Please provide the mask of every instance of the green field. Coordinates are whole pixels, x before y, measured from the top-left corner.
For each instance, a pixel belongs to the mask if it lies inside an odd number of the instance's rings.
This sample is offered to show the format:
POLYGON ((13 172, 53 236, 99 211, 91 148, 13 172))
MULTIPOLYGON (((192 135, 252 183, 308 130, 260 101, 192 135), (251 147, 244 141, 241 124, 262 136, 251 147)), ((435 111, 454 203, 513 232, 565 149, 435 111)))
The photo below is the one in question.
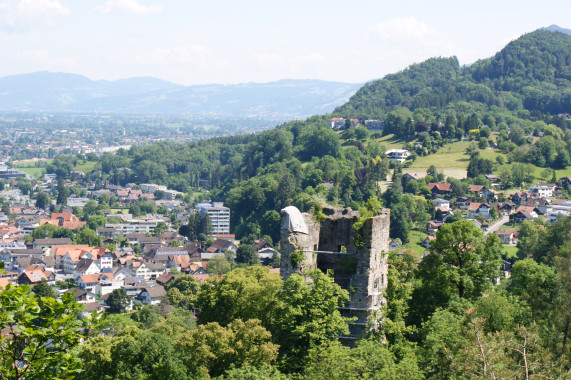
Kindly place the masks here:
POLYGON ((90 172, 95 168, 96 162, 92 161, 86 161, 86 162, 79 165, 76 165, 73 170, 76 171, 80 171, 86 174, 90 172))
POLYGON ((424 247, 420 245, 426 238, 428 235, 425 233, 421 231, 415 230, 411 230, 409 234, 409 242, 403 246, 403 248, 412 249, 416 251, 420 254, 423 254, 427 249, 424 247))
MULTIPOLYGON (((24 172, 37 179, 41 178, 45 172, 45 166, 52 162, 54 160, 22 160, 14 163, 13 167, 24 172)), ((75 171, 80 171, 86 174, 90 172, 95 168, 96 162, 86 161, 75 166, 72 170, 75 171)))
POLYGON ((465 154, 466 149, 469 145, 469 141, 461 141, 448 144, 447 146, 440 148, 437 153, 419 157, 403 172, 425 172, 432 164, 439 170, 443 171, 444 175, 460 179, 466 177, 466 169, 470 160, 465 154))
POLYGON ((45 172, 45 168, 27 167, 17 167, 15 168, 31 176, 36 179, 38 179, 43 176, 45 172))
POLYGON ((403 147, 404 141, 399 139, 395 138, 393 134, 389 134, 380 138, 371 140, 381 143, 387 150, 390 149, 400 149, 403 147))

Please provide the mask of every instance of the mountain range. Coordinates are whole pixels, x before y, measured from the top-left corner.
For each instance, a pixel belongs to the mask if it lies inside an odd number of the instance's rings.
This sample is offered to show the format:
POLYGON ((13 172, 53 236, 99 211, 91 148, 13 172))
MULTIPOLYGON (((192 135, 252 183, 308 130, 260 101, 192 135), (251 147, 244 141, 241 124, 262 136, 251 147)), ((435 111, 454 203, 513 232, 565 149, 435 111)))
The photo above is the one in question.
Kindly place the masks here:
POLYGON ((102 80, 94 81, 82 75, 63 73, 37 72, 0 78, 0 111, 66 112, 146 113, 278 118, 297 118, 329 112, 349 99, 362 84, 358 84, 312 80, 283 80, 267 83, 250 83, 230 85, 221 85, 217 84, 185 86, 150 77, 143 77, 109 81, 102 80))

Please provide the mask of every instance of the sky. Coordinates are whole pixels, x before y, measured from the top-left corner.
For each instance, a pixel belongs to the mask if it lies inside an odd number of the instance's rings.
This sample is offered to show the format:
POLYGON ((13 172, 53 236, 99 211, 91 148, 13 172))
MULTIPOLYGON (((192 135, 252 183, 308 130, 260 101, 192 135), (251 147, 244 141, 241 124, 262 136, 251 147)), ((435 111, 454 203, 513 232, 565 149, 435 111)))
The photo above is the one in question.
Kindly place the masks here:
POLYGON ((154 77, 184 85, 219 83, 269 82, 284 79, 318 79, 343 82, 362 83, 399 71, 414 63, 436 56, 457 56, 461 64, 470 64, 479 59, 490 57, 512 40, 536 29, 554 24, 571 29, 571 1, 503 0, 456 1, 448 0, 342 0, 292 0, 282 1, 240 0, 0 0, 0 77, 39 71, 74 73, 83 75, 93 80, 112 80, 136 77, 154 77))

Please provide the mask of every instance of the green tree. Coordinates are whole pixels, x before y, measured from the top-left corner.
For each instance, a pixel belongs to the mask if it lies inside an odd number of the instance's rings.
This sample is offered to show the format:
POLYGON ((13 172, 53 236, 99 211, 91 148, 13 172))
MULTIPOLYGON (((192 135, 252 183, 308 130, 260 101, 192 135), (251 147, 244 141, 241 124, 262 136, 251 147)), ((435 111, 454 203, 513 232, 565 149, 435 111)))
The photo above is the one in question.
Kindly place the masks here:
POLYGON ((170 304, 188 309, 194 303, 197 294, 200 288, 200 283, 193 275, 179 275, 172 281, 165 285, 165 288, 170 304))
POLYGON ((130 318, 139 323, 143 328, 147 329, 151 328, 161 321, 162 317, 161 317, 159 308, 154 305, 146 305, 140 310, 130 315, 130 318))
POLYGON ((390 236, 395 239, 398 238, 405 244, 409 242, 409 235, 412 224, 407 207, 401 203, 397 204, 391 208, 390 221, 390 236))
POLYGON ((524 259, 516 262, 512 268, 512 273, 509 284, 508 289, 531 307, 533 318, 537 320, 546 318, 552 307, 554 292, 555 294, 556 275, 554 271, 549 267, 543 264, 538 264, 534 259, 524 259))
POLYGON ((260 264, 260 259, 258 255, 257 249, 252 245, 248 244, 240 244, 237 250, 235 259, 237 263, 241 263, 249 265, 253 265, 260 264))
POLYGON ((444 271, 444 277, 456 288, 458 297, 472 297, 480 295, 482 291, 491 285, 494 278, 498 277, 502 245, 498 237, 494 234, 490 234, 485 237, 479 228, 469 221, 462 220, 449 224, 444 224, 436 234, 436 239, 431 242, 430 249, 432 254, 440 255, 442 260, 439 270, 444 271))
POLYGON ((94 215, 88 218, 87 221, 87 226, 92 230, 96 232, 97 228, 104 227, 107 222, 107 220, 105 216, 101 215, 94 215))
POLYGON ((89 319, 82 323, 75 315, 83 309, 83 305, 76 303, 73 294, 69 293, 64 294, 61 299, 43 298, 41 304, 28 286, 13 287, 9 285, 0 293, 0 330, 9 331, 9 335, 3 334, 0 338, 0 374, 3 379, 43 379, 66 378, 73 376, 81 370, 80 364, 72 350, 84 339, 87 330, 91 324, 89 319))
POLYGON ((159 222, 155 228, 153 229, 153 233, 156 235, 158 235, 168 230, 168 226, 163 222, 159 222))
POLYGON ((77 233, 74 240, 76 244, 84 244, 88 245, 92 247, 101 246, 102 240, 101 236, 97 235, 96 232, 89 228, 85 227, 77 233))
POLYGON ((47 207, 51 204, 51 200, 49 196, 45 193, 42 191, 37 194, 36 199, 35 206, 41 209, 45 209, 47 207))
POLYGON ((351 348, 342 346, 337 342, 332 342, 313 348, 310 352, 307 364, 304 369, 305 378, 312 379, 329 379, 334 380, 349 379, 353 380, 362 379, 415 379, 419 380, 424 378, 422 372, 419 367, 413 350, 402 351, 398 358, 390 351, 390 347, 379 341, 364 339, 359 341, 357 347, 351 348))
POLYGON ((291 370, 298 370, 302 367, 310 349, 349 332, 348 325, 349 319, 342 316, 338 310, 349 300, 348 292, 335 283, 332 278, 317 270, 304 274, 308 281, 299 275, 293 274, 286 280, 277 295, 278 300, 273 317, 275 321, 270 328, 275 342, 279 344, 281 354, 285 356, 285 366, 291 370))
POLYGON ((275 361, 278 353, 278 346, 271 342, 271 335, 261 324, 259 320, 253 319, 245 321, 237 319, 224 327, 215 322, 200 325, 197 329, 186 332, 175 344, 176 351, 180 353, 186 366, 194 373, 205 372, 213 376, 221 375, 227 369, 233 366, 238 368, 247 365, 255 367, 262 367, 275 361))
POLYGON ((275 317, 276 294, 283 283, 280 276, 269 272, 268 267, 256 266, 245 268, 239 268, 227 273, 221 280, 211 276, 202 287, 196 298, 196 306, 200 309, 199 320, 204 323, 209 322, 217 322, 225 326, 235 319, 247 320, 252 319, 259 319, 267 326, 271 326, 275 317))
POLYGON ((208 273, 215 274, 223 274, 228 273, 231 269, 231 264, 228 260, 224 255, 216 255, 208 261, 206 269, 208 273))
POLYGON ((32 291, 36 296, 39 300, 43 297, 48 298, 52 298, 57 299, 58 297, 58 293, 52 286, 48 284, 46 280, 43 280, 39 282, 32 286, 32 291))
POLYGON ((125 288, 119 288, 121 289, 116 289, 111 292, 108 297, 106 302, 109 307, 108 311, 111 313, 120 313, 124 312, 130 300, 130 299, 126 292, 125 288))
POLYGON ((64 182, 61 178, 58 180, 57 195, 56 203, 59 205, 66 205, 67 203, 67 198, 68 198, 70 194, 70 190, 66 187, 64 182))

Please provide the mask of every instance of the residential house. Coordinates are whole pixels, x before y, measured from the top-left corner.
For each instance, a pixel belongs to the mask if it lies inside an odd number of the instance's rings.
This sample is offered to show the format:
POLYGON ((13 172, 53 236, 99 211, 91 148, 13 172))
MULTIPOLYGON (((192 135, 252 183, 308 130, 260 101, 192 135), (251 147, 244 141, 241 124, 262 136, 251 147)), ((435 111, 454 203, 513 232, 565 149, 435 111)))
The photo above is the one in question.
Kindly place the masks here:
POLYGON ((504 214, 506 215, 513 214, 511 213, 515 212, 515 204, 512 202, 503 202, 499 204, 498 205, 498 210, 504 214))
POLYGON ((426 172, 409 172, 403 174, 403 179, 408 180, 406 181, 414 180, 418 180, 426 177, 426 172))
POLYGON ((429 183, 428 186, 429 189, 433 195, 447 195, 451 193, 451 184, 437 183, 429 183))
POLYGON ((161 275, 166 269, 164 264, 160 264, 144 262, 139 265, 133 265, 134 272, 135 276, 142 277, 146 280, 153 280, 157 277, 161 275))
POLYGON ((442 211, 448 211, 450 208, 450 202, 447 200, 440 198, 435 198, 433 201, 433 202, 435 209, 439 209, 442 211))
POLYGON ((491 207, 486 203, 473 202, 469 204, 467 216, 472 218, 475 217, 479 216, 485 219, 489 219, 490 217, 490 213, 491 207))
POLYGON ((100 227, 96 229, 96 234, 100 236, 104 239, 111 239, 115 238, 120 235, 118 234, 116 229, 112 227, 100 227))
POLYGON ((51 238, 47 239, 35 239, 33 245, 33 249, 41 249, 46 256, 50 256, 52 252, 52 246, 56 245, 68 245, 72 244, 72 240, 69 238, 51 238))
POLYGON ((156 278, 156 283, 162 286, 164 286, 173 281, 174 281, 175 277, 174 275, 167 272, 165 272, 156 278))
POLYGON ((262 264, 267 265, 270 263, 274 255, 275 251, 268 242, 264 239, 259 239, 255 240, 253 245, 256 249, 259 257, 262 264))
POLYGON ((345 126, 345 119, 336 117, 333 117, 328 120, 328 122, 329 126, 333 129, 335 130, 339 130, 344 128, 345 126))
POLYGON ((464 197, 459 197, 456 202, 456 206, 461 209, 466 210, 469 206, 469 205, 472 201, 473 198, 472 197, 468 197, 462 196, 464 197))
POLYGON ((79 276, 76 281, 80 289, 86 290, 90 292, 95 293, 95 288, 99 283, 100 274, 98 273, 93 273, 89 274, 84 274, 79 276))
POLYGON ((90 302, 95 302, 97 299, 97 294, 88 291, 84 289, 74 288, 67 290, 66 293, 70 293, 74 294, 76 302, 82 303, 84 304, 90 302))
POLYGON ((80 318, 82 319, 86 319, 91 317, 93 312, 95 312, 99 314, 102 314, 105 310, 105 308, 101 303, 97 302, 86 302, 88 303, 84 303, 85 308, 81 311, 80 318))
POLYGON ((432 236, 427 236, 423 242, 421 244, 423 247, 428 248, 430 247, 430 243, 436 239, 436 237, 431 235, 432 236))
POLYGON ((209 253, 222 253, 226 250, 230 250, 234 252, 236 252, 237 248, 235 244, 232 242, 226 240, 218 239, 210 246, 205 250, 209 253))
POLYGON ((41 249, 25 249, 20 248, 16 249, 12 248, 3 248, 5 249, 0 248, 0 260, 8 264, 14 261, 19 258, 43 258, 43 253, 41 249))
POLYGON ((23 284, 33 285, 40 282, 45 280, 50 284, 55 284, 55 275, 53 272, 44 270, 44 268, 40 266, 33 266, 23 272, 18 276, 17 281, 18 285, 25 285, 23 284))
POLYGON ((79 220, 76 216, 71 213, 52 213, 50 219, 40 219, 40 225, 46 224, 50 224, 72 230, 78 229, 84 226, 87 223, 79 220))
POLYGON ((496 230, 494 233, 499 237, 503 244, 508 245, 513 245, 517 243, 517 239, 518 231, 514 230, 496 230))
POLYGON ((484 186, 480 185, 469 185, 468 187, 468 191, 475 193, 478 195, 483 195, 485 189, 484 186))
POLYGON ((527 213, 533 218, 537 218, 538 217, 540 213, 538 209, 536 207, 532 206, 520 205, 516 210, 515 212, 525 211, 527 213))
POLYGON ((486 173, 485 178, 490 181, 491 185, 495 187, 496 186, 500 186, 501 182, 499 178, 496 175, 492 174, 487 174, 486 173))
POLYGON ((146 287, 137 295, 135 299, 140 302, 144 305, 158 305, 166 295, 166 292, 163 286, 159 285, 156 285, 151 287, 146 287))
POLYGON ((499 192, 493 189, 488 189, 484 191, 483 195, 489 200, 497 200, 499 195, 499 192))
POLYGON ((396 163, 403 163, 411 154, 411 152, 405 149, 390 149, 385 152, 386 157, 392 161, 396 163))
POLYGON ((535 218, 534 216, 533 216, 528 212, 524 210, 520 211, 517 211, 514 215, 514 220, 516 223, 520 223, 526 220, 531 220, 535 218))
POLYGON ((427 233, 432 234, 436 233, 444 223, 445 222, 434 220, 432 220, 427 222, 427 233))
POLYGON ((95 274, 99 274, 101 271, 100 267, 97 265, 96 261, 92 260, 91 258, 87 258, 87 256, 91 256, 87 252, 79 261, 73 270, 74 278, 77 279, 82 275, 95 274))
POLYGON ((396 240, 392 239, 389 242, 389 250, 392 250, 400 248, 400 245, 396 240))
POLYGON ((544 199, 553 197, 553 192, 556 188, 556 184, 544 183, 538 183, 530 188, 529 191, 530 194, 538 194, 540 198, 544 199))

